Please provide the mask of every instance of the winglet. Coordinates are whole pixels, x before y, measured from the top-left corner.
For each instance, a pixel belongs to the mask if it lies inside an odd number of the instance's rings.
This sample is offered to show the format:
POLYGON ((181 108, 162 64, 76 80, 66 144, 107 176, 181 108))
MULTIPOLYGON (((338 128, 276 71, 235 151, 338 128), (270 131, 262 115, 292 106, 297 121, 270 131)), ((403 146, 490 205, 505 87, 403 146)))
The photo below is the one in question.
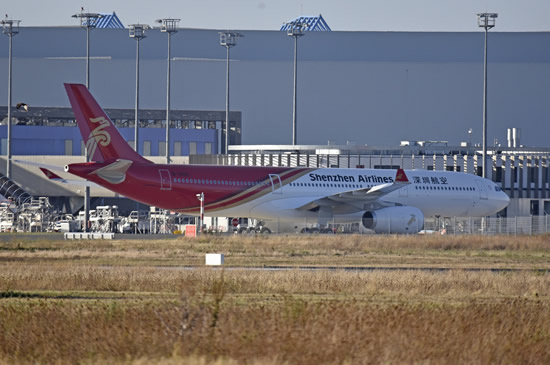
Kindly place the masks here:
POLYGON ((397 171, 395 181, 398 182, 409 182, 409 181, 403 169, 399 168, 397 171))
POLYGON ((40 168, 40 169, 48 179, 62 179, 61 177, 49 170, 45 168, 41 167, 40 168))

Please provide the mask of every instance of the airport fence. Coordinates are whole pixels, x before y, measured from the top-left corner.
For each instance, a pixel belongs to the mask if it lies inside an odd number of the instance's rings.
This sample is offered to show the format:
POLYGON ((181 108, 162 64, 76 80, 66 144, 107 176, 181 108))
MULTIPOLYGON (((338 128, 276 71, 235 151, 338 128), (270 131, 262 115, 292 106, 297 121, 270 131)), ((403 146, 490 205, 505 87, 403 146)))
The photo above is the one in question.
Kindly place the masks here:
POLYGON ((548 233, 550 228, 550 219, 548 215, 542 216, 508 217, 474 217, 432 218, 425 219, 424 229, 427 231, 444 233, 445 234, 482 234, 531 235, 548 233))
MULTIPOLYGON (((493 235, 499 234, 510 235, 528 235, 545 234, 550 232, 550 218, 547 214, 543 216, 507 217, 475 217, 425 218, 423 227, 411 227, 412 232, 419 231, 426 234, 437 234, 460 235, 472 234, 493 235)), ((376 232, 364 228, 361 221, 353 222, 340 222, 336 219, 330 220, 326 226, 320 227, 315 221, 298 219, 292 224, 274 221, 264 221, 255 230, 251 227, 247 230, 243 228, 242 233, 260 233, 261 229, 267 228, 272 233, 358 233, 367 234, 376 232)), ((401 233, 388 225, 381 229, 377 229, 378 233, 401 233)))

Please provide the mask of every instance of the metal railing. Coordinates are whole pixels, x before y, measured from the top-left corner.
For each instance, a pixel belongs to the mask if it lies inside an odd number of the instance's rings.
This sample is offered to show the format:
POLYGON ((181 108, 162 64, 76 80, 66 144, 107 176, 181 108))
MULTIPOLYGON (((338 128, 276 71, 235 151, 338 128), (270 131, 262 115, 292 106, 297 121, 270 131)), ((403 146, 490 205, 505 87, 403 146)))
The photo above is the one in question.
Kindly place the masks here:
MULTIPOLYGON (((425 218, 423 229, 418 233, 431 234, 464 235, 472 234, 491 235, 530 235, 545 234, 550 232, 550 216, 539 216, 513 217, 509 218, 501 217, 497 218, 477 217, 425 218)), ((261 221, 255 225, 250 225, 247 229, 239 230, 239 233, 256 233, 265 232, 267 227, 269 233, 280 233, 284 234, 293 233, 307 233, 311 234, 324 233, 359 234, 375 234, 373 230, 365 229, 360 221, 352 222, 335 219, 330 220, 326 226, 321 227, 317 224, 315 219, 297 219, 291 224, 285 221, 261 221)), ((386 225, 388 231, 378 232, 387 234, 402 233, 394 231, 390 225, 386 225)), ((411 233, 415 233, 418 228, 412 227, 411 233)))
POLYGON ((16 183, 10 179, 6 176, 0 173, 0 194, 7 198, 11 199, 18 206, 23 204, 31 200, 33 196, 28 193, 16 183))
POLYGON ((431 218, 426 218, 424 227, 426 231, 431 231, 449 234, 484 234, 527 235, 544 234, 550 232, 550 219, 548 215, 536 216, 512 217, 508 218, 502 217, 495 218, 475 217, 431 218))

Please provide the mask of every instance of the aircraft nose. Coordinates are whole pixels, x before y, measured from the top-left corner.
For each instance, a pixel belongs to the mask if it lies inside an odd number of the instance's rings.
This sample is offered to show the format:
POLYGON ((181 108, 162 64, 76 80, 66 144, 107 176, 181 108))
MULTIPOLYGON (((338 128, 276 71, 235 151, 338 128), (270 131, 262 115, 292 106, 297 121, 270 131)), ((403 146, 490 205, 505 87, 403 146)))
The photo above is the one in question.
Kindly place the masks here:
POLYGON ((510 200, 509 196, 504 192, 502 190, 499 195, 499 199, 502 205, 503 206, 499 209, 504 209, 509 204, 510 200))

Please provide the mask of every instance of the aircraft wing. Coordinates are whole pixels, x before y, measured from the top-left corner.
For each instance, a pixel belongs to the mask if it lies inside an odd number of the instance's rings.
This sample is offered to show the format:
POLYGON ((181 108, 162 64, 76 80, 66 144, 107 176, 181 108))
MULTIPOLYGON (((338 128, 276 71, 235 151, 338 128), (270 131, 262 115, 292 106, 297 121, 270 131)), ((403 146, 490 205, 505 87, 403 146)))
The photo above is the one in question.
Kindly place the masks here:
POLYGON ((403 169, 398 169, 394 183, 388 183, 375 186, 371 188, 363 188, 330 195, 315 200, 296 209, 299 210, 316 210, 322 207, 328 207, 333 209, 335 213, 350 213, 366 209, 366 205, 374 204, 382 199, 386 195, 392 192, 410 184, 403 169))

